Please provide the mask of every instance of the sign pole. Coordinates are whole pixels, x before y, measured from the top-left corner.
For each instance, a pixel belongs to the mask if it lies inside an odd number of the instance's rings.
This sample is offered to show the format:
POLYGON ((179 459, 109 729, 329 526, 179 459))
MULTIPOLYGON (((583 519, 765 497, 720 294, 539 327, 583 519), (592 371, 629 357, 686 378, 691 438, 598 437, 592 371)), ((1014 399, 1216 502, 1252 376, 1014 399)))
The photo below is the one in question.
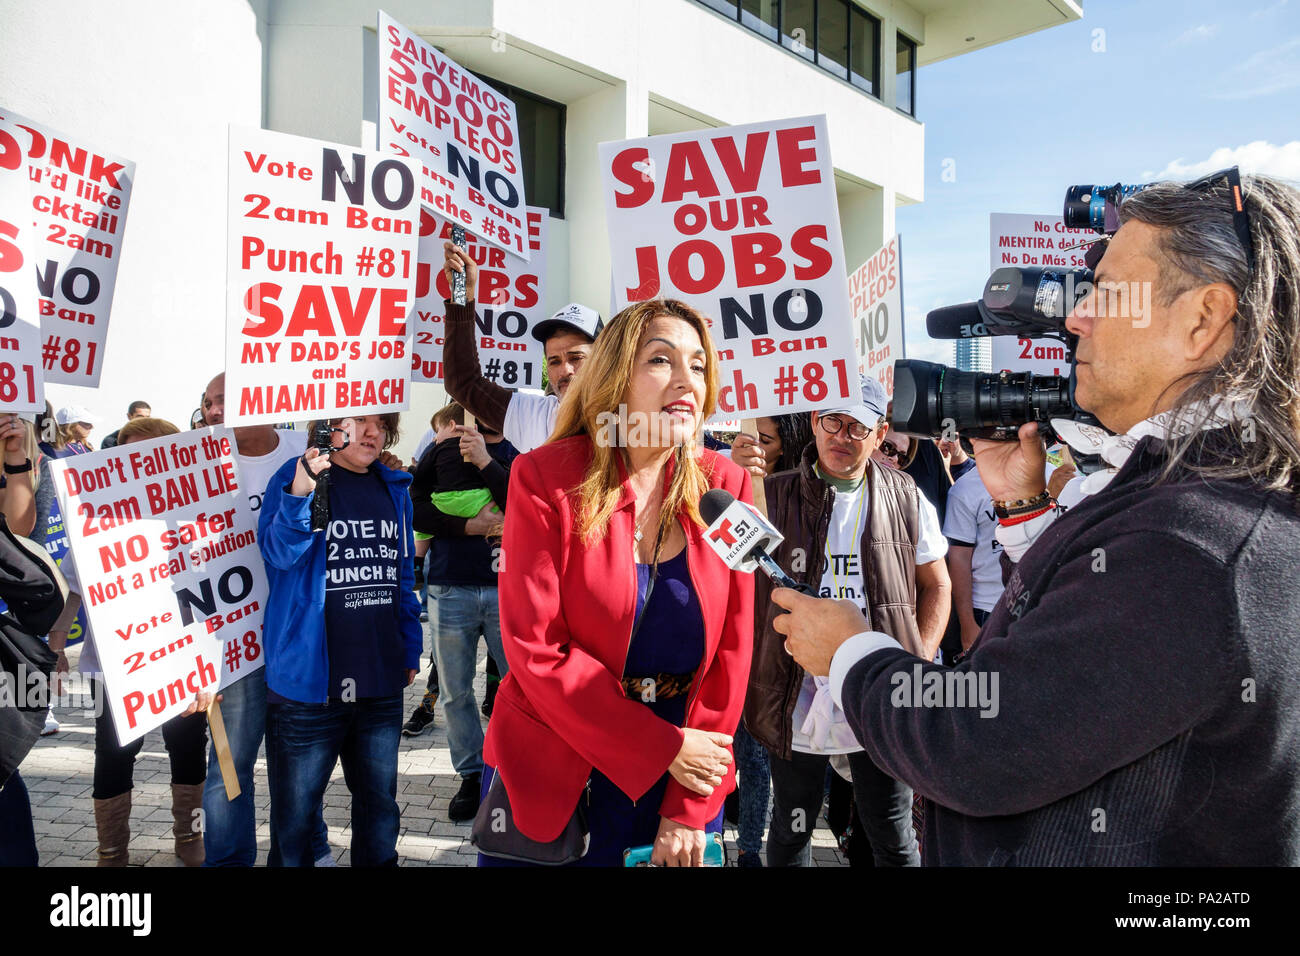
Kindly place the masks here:
POLYGON ((233 800, 239 796, 241 791, 229 746, 220 707, 214 697, 207 710, 208 722, 228 800, 233 800))

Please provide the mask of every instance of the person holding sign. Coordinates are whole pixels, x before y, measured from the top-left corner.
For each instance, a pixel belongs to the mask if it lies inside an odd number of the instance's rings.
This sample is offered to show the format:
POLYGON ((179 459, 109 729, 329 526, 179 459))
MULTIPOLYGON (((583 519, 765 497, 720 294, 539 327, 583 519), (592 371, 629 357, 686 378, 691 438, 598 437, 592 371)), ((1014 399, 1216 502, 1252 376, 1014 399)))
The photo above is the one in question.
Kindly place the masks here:
POLYGON ((457 274, 465 274, 465 306, 446 300, 446 331, 443 358, 447 393, 480 421, 499 432, 522 454, 543 444, 554 430, 559 404, 585 362, 603 325, 600 315, 594 310, 573 302, 533 329, 533 334, 545 348, 547 376, 554 394, 543 396, 511 391, 486 378, 481 372, 475 341, 475 299, 479 266, 462 247, 446 241, 444 270, 450 285, 457 274))
POLYGON ((400 814, 396 800, 398 751, 404 690, 418 670, 424 640, 414 591, 411 474, 380 463, 381 453, 398 439, 398 414, 388 413, 316 423, 331 428, 332 450, 310 447, 303 456, 285 463, 269 481, 259 515, 258 539, 266 564, 270 590, 264 621, 267 693, 267 744, 272 825, 284 866, 313 866, 312 839, 315 817, 335 763, 341 760, 352 798, 352 862, 354 866, 396 865, 400 814), (325 531, 312 531, 312 512, 317 479, 328 470, 329 521, 325 531))
MULTIPOLYGON (((95 751, 93 789, 94 809, 98 841, 98 867, 125 867, 129 862, 130 821, 134 760, 143 746, 144 736, 120 746, 107 700, 93 628, 87 626, 79 668, 89 679, 95 706, 95 751)), ((171 718, 160 727, 171 766, 172 813, 176 855, 188 866, 201 866, 205 858, 201 826, 195 827, 200 815, 207 768, 207 722, 205 713, 197 712, 171 718)), ((177 426, 161 418, 139 418, 125 424, 118 432, 118 446, 179 433, 177 426)), ((64 563, 65 573, 76 569, 70 552, 64 563)))
POLYGON ((626 849, 653 844, 652 861, 660 865, 702 865, 708 834, 721 831, 724 795, 734 787, 730 736, 739 720, 752 648, 752 579, 727 568, 706 542, 698 501, 710 488, 724 488, 741 500, 751 500, 750 476, 731 461, 695 446, 702 422, 715 412, 719 366, 705 317, 682 302, 657 299, 624 309, 603 332, 561 409, 553 440, 513 463, 500 583, 502 640, 511 667, 500 688, 485 745, 485 796, 474 830, 482 866, 501 863, 493 822, 504 803, 513 819, 504 838, 517 834, 534 844, 553 844, 576 815, 584 816, 591 840, 580 865, 619 865, 626 849))

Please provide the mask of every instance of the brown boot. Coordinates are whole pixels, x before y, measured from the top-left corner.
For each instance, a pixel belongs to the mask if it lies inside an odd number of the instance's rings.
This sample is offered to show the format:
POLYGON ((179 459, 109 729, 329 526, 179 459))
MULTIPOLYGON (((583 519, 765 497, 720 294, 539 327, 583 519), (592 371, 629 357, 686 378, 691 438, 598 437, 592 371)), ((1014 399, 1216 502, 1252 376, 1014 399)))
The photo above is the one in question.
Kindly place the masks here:
POLYGON ((112 798, 94 800, 94 811, 98 841, 98 867, 126 867, 129 861, 128 847, 130 836, 131 792, 127 791, 112 798))
POLYGON ((196 829, 195 825, 202 811, 203 783, 186 785, 172 783, 171 787, 172 795, 172 810, 174 821, 173 831, 175 838, 175 853, 187 867, 201 866, 205 859, 205 853, 201 828, 196 829))

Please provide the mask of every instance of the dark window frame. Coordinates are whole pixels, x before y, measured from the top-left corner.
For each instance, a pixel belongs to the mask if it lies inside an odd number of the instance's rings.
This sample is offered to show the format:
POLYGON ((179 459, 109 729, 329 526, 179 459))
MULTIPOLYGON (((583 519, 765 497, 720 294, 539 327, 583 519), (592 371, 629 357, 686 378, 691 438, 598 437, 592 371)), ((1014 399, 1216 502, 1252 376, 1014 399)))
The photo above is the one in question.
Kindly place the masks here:
MULTIPOLYGON (((918 64, 917 59, 918 43, 909 37, 901 31, 896 31, 896 51, 899 44, 907 45, 910 52, 910 67, 908 71, 911 75, 910 86, 911 109, 907 110, 898 105, 897 91, 895 95, 895 109, 905 115, 916 118, 917 112, 917 90, 918 64)), ((897 58, 896 60, 895 71, 897 77, 900 73, 897 67, 897 58)))
MULTIPOLYGON (((803 55, 784 45, 787 7, 786 0, 773 0, 776 6, 776 38, 771 37, 744 22, 742 0, 726 0, 734 9, 734 16, 705 0, 694 0, 697 4, 714 14, 734 22, 750 33, 772 43, 804 62, 816 65, 822 72, 883 104, 882 87, 882 70, 884 35, 883 21, 853 0, 844 0, 848 10, 847 34, 845 38, 845 49, 848 63, 844 64, 845 76, 838 73, 840 64, 827 60, 835 65, 833 69, 822 64, 820 48, 820 7, 823 0, 813 0, 812 32, 808 44, 812 58, 803 55), (873 34, 874 55, 872 61, 871 90, 853 81, 853 50, 852 37, 854 16, 863 18, 873 34)), ((912 45, 913 55, 912 112, 898 111, 915 118, 916 92, 916 73, 915 52, 918 44, 898 33, 912 45)))
MULTIPOLYGON (((559 161, 557 203, 558 209, 547 208, 551 217, 560 220, 565 220, 567 149, 567 105, 561 102, 552 100, 531 91, 514 86, 489 75, 465 69, 470 73, 489 84, 508 99, 517 104, 520 97, 559 109, 559 161)), ((540 205, 530 197, 526 197, 531 205, 540 205)))

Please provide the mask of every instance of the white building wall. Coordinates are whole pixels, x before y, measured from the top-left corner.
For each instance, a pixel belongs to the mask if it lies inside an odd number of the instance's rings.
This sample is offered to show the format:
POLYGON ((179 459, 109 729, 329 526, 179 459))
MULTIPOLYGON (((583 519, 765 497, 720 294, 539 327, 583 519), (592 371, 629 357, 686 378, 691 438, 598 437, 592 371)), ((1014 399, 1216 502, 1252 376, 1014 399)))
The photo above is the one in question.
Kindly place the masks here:
MULTIPOLYGON (((219 366, 224 334, 226 126, 238 123, 362 146, 363 122, 375 117, 376 10, 373 0, 128 0, 108 8, 99 0, 0 0, 0 103, 57 127, 67 128, 137 162, 137 180, 128 221, 102 388, 95 394, 71 387, 51 387, 52 402, 89 404, 106 417, 101 434, 118 426, 129 401, 143 397, 156 412, 184 426, 205 381, 219 366)), ((881 102, 691 0, 506 0, 384 0, 383 9, 470 68, 566 105, 565 220, 552 219, 547 298, 552 307, 579 300, 607 312, 610 297, 609 259, 596 152, 597 143, 665 131, 826 112, 836 168, 847 263, 852 269, 894 232, 894 205, 923 199, 923 125, 893 109, 895 27, 923 43, 923 18, 902 0, 870 0, 865 7, 881 19, 881 102)), ((399 453, 407 454, 445 394, 439 386, 416 386, 399 453)))

